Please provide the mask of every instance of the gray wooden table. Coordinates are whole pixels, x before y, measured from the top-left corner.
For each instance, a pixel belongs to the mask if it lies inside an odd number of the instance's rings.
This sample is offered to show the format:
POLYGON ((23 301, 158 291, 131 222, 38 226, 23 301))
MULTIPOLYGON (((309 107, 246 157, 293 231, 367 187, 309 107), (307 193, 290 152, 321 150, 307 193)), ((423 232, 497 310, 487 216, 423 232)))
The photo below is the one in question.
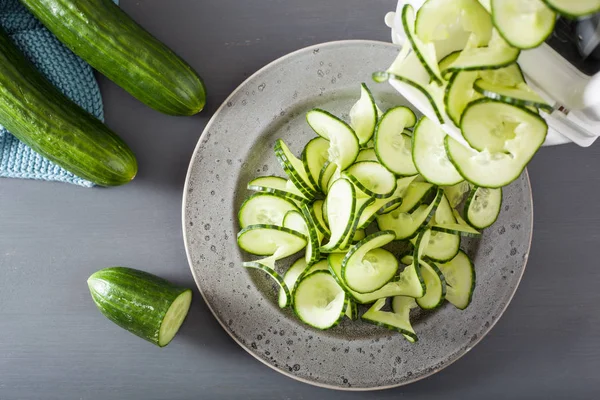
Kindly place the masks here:
POLYGON ((600 225, 600 144, 584 150, 573 145, 542 149, 530 165, 535 205, 535 226, 533 244, 526 274, 512 304, 492 332, 469 354, 439 374, 404 388, 372 393, 341 393, 300 384, 271 370, 240 349, 219 326, 197 292, 190 314, 179 334, 167 348, 159 349, 110 324, 94 307, 85 284, 87 277, 102 266, 124 265, 152 271, 181 284, 195 287, 186 260, 180 226, 181 195, 187 165, 198 137, 212 113, 236 86, 261 66, 289 52, 315 43, 343 39, 389 40, 389 32, 382 22, 384 14, 395 7, 395 0, 244 0, 121 0, 122 8, 185 58, 204 76, 210 96, 207 108, 201 115, 187 118, 165 116, 148 109, 106 79, 100 78, 108 125, 121 134, 138 155, 140 174, 129 186, 111 189, 87 189, 56 183, 0 179, 0 399, 322 399, 386 398, 437 399, 591 399, 600 397, 600 270, 599 265, 600 225))

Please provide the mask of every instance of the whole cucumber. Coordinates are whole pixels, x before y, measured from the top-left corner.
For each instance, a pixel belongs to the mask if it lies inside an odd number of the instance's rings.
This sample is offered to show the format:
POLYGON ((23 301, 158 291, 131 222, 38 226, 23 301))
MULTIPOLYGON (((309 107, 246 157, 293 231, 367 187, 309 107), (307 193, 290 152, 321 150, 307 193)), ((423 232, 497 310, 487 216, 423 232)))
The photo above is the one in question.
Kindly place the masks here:
POLYGON ((134 21, 111 0, 21 0, 24 5, 62 42, 86 62, 148 106, 170 115, 193 115, 202 110, 205 104, 205 88, 201 79, 191 66, 134 21))
POLYGON ((102 186, 114 186, 127 183, 133 179, 137 172, 137 161, 126 143, 101 122, 67 97, 51 84, 19 50, 4 31, 0 28, 0 123, 15 136, 34 150, 62 167, 80 177, 102 186))

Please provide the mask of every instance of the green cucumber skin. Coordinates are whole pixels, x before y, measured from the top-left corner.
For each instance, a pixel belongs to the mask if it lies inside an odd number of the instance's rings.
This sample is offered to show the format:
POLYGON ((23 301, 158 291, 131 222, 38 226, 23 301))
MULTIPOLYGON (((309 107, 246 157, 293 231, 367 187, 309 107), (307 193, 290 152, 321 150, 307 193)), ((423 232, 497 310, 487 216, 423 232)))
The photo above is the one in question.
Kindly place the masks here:
POLYGON ((171 115, 193 115, 204 109, 206 93, 203 81, 188 64, 134 21, 111 0, 22 0, 23 4, 63 43, 81 58, 142 102, 158 111, 171 115))
POLYGON ((0 30, 0 123, 15 136, 34 150, 60 166, 80 177, 102 186, 116 186, 130 182, 137 173, 137 160, 126 143, 100 121, 73 102, 52 85, 18 49, 4 31, 0 30))
POLYGON ((161 278, 149 273, 125 267, 109 267, 96 272, 90 276, 87 282, 93 299, 100 311, 110 320, 119 326, 136 335, 154 344, 159 345, 159 331, 166 313, 173 302, 178 296, 191 289, 179 287, 161 278))

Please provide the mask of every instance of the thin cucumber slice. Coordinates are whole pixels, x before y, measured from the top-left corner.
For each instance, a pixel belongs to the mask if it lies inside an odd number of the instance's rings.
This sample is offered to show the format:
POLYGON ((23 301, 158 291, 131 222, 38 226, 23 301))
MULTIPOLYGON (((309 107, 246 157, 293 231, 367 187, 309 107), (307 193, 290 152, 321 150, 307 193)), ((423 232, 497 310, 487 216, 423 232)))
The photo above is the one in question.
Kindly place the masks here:
POLYGON ((506 67, 497 69, 491 69, 479 71, 480 78, 491 84, 495 85, 512 87, 522 83, 525 83, 525 79, 522 71, 518 64, 514 63, 506 67))
POLYGON ((466 223, 454 209, 453 211, 454 215, 457 221, 456 223, 435 224, 430 228, 434 231, 452 234, 457 234, 462 236, 473 237, 480 237, 481 233, 466 223))
POLYGON ((342 243, 337 249, 340 250, 347 251, 349 248, 358 228, 358 224, 360 220, 360 217, 365 210, 375 201, 376 198, 368 197, 366 198, 359 198, 356 200, 354 218, 351 227, 342 243))
POLYGON ((412 159, 411 144, 412 140, 410 136, 406 135, 403 130, 407 127, 413 127, 416 122, 416 117, 413 111, 406 107, 400 106, 388 110, 382 117, 376 129, 374 143, 376 156, 380 163, 390 171, 397 175, 404 176, 409 176, 416 175, 418 172, 412 159))
POLYGON ((408 306, 399 308, 398 312, 389 312, 381 311, 386 302, 386 299, 378 299, 370 309, 361 316, 361 319, 367 322, 392 330, 399 332, 415 341, 418 340, 417 336, 413 329, 409 319, 410 311, 410 307, 408 306))
POLYGON ((377 222, 380 230, 391 230, 395 232, 396 236, 396 240, 410 239, 418 234, 426 227, 431 219, 434 215, 443 195, 442 189, 439 188, 434 200, 428 205, 422 205, 412 213, 405 213, 401 212, 397 209, 387 214, 377 216, 377 222))
POLYGON ((350 121, 350 125, 354 130, 359 142, 359 146, 365 146, 371 139, 374 133, 378 118, 378 113, 376 104, 372 94, 365 83, 361 83, 361 94, 359 99, 352 107, 349 113, 350 121))
POLYGON ((520 50, 511 46, 494 30, 492 36, 490 43, 487 47, 466 47, 457 58, 447 69, 447 71, 481 70, 502 68, 515 63, 520 53, 520 50))
POLYGON ((423 42, 415 33, 415 22, 416 20, 414 8, 409 4, 405 4, 402 10, 402 23, 406 36, 411 44, 413 50, 433 82, 438 84, 442 84, 443 79, 440 73, 437 61, 436 50, 434 44, 429 42, 427 43, 423 42))
POLYGON ((484 229, 492 225, 497 219, 500 213, 502 202, 502 189, 500 188, 495 189, 481 188, 473 188, 465 205, 465 212, 464 214, 469 224, 478 229, 484 229))
POLYGON ((290 287, 292 294, 293 294, 298 283, 302 278, 314 272, 319 271, 328 271, 329 267, 328 262, 326 258, 324 258, 312 264, 307 265, 305 269, 297 279, 294 286, 290 287))
POLYGON ((327 194, 329 186, 330 181, 337 170, 337 165, 328 161, 324 165, 319 174, 319 188, 323 193, 327 194))
POLYGON ((375 213, 379 214, 383 214, 394 210, 401 206, 411 184, 416 179, 416 175, 411 177, 399 178, 396 182, 396 190, 390 198, 386 199, 377 199, 370 207, 368 211, 369 214, 363 219, 364 213, 361 217, 362 224, 363 227, 369 224, 375 217, 375 213))
POLYGON ((551 8, 561 14, 570 18, 577 18, 593 14, 600 11, 600 0, 542 0, 551 8))
POLYGON ((358 318, 358 308, 356 302, 353 300, 348 300, 348 306, 346 310, 346 317, 347 317, 351 320, 357 320, 358 318))
POLYGON ((330 142, 322 137, 318 137, 310 140, 306 145, 302 153, 302 160, 304 168, 307 173, 308 178, 313 187, 314 188, 319 189, 319 179, 320 173, 323 167, 328 160, 329 153, 328 153, 330 142))
POLYGON ((342 120, 326 111, 319 109, 314 109, 309 111, 306 115, 307 122, 316 133, 323 138, 329 141, 330 145, 328 151, 329 155, 328 160, 337 165, 340 170, 344 170, 354 163, 359 152, 359 141, 353 129, 342 120))
POLYGON ((432 194, 436 192, 435 186, 430 183, 426 182, 413 182, 408 186, 403 198, 402 204, 398 208, 398 212, 405 213, 412 213, 429 198, 432 194))
POLYGON ((300 203, 308 202, 309 200, 303 196, 301 192, 289 181, 283 178, 275 176, 265 176, 256 178, 249 182, 247 188, 250 190, 261 192, 266 192, 300 203))
POLYGON ((355 292, 346 286, 341 274, 342 262, 345 256, 344 254, 335 253, 329 255, 328 259, 330 272, 332 273, 338 283, 346 292, 350 297, 360 304, 368 304, 379 299, 399 295, 411 297, 419 297, 423 296, 425 288, 424 283, 419 270, 416 270, 412 265, 405 268, 397 279, 393 280, 374 292, 363 294, 355 292))
POLYGON ((323 330, 328 329, 338 324, 345 314, 348 304, 344 290, 339 286, 329 271, 317 271, 304 277, 298 283, 294 292, 293 307, 295 314, 305 323, 315 328, 323 330))
POLYGON ((356 194, 354 185, 345 179, 338 179, 331 187, 326 199, 327 215, 327 219, 331 232, 330 239, 328 243, 322 247, 321 251, 325 252, 337 249, 342 243, 351 230, 354 221, 356 201, 356 194))
POLYGON ((474 266, 472 262, 464 252, 460 251, 454 259, 449 262, 437 265, 444 276, 447 284, 446 299, 457 308, 462 310, 466 308, 471 302, 475 286, 476 276, 474 266))
POLYGON ((396 189, 396 177, 387 169, 382 165, 377 162, 371 161, 362 161, 354 164, 347 169, 344 173, 355 186, 359 190, 367 196, 375 198, 390 198, 396 189))
POLYGON ((444 194, 436 211, 435 216, 435 221, 437 224, 456 223, 456 220, 453 213, 453 210, 445 194, 444 194))
POLYGON ((491 0, 491 9, 493 22, 497 30, 509 44, 517 48, 526 49, 537 47, 543 43, 550 35, 554 29, 556 18, 556 14, 541 0, 491 0))
POLYGON ((362 240, 366 237, 366 234, 364 229, 357 229, 354 234, 353 238, 352 239, 352 243, 357 243, 362 240))
MULTIPOLYGON (((297 282, 300 277, 307 269, 307 264, 305 258, 299 258, 290 266, 283 276, 283 280, 285 284, 285 288, 289 289, 294 288, 297 282)), ((280 308, 284 308, 290 305, 292 299, 286 291, 283 286, 280 288, 278 302, 280 308)))
POLYGON ((325 237, 330 235, 330 231, 328 226, 324 219, 323 212, 323 206, 324 200, 317 200, 312 203, 310 209, 311 215, 319 232, 325 237))
POLYGON ((530 106, 541 109, 547 112, 552 112, 553 108, 552 106, 545 102, 543 98, 524 83, 520 83, 515 87, 510 87, 495 85, 478 78, 473 84, 474 90, 486 97, 507 103, 522 106, 530 106))
POLYGON ((442 88, 436 84, 430 83, 430 77, 420 62, 417 56, 413 52, 404 57, 400 54, 386 72, 377 72, 373 74, 373 79, 377 82, 381 82, 389 80, 390 84, 406 98, 411 104, 415 104, 420 111, 430 118, 439 120, 442 124, 444 121, 443 112, 443 95, 442 88))
POLYGON ((423 297, 416 299, 417 304, 423 309, 430 310, 437 308, 443 304, 446 294, 446 284, 444 276, 437 266, 433 263, 421 260, 420 263, 421 271, 426 287, 426 291, 423 297))
POLYGON ((451 208, 455 208, 465 199, 465 195, 469 193, 471 189, 471 185, 466 181, 463 181, 451 186, 447 186, 443 187, 444 193, 449 202, 451 208))
POLYGON ((292 298, 290 290, 283 277, 275 271, 272 267, 262 263, 258 261, 251 261, 242 263, 243 267, 248 268, 257 269, 262 271, 266 273, 280 286, 280 290, 278 299, 278 303, 281 308, 284 308, 291 304, 292 298))
POLYGON ((374 148, 366 148, 362 150, 361 150, 358 155, 356 161, 356 162, 367 161, 379 161, 375 152, 374 148))
POLYGON ((380 231, 371 235, 352 246, 342 262, 342 276, 347 286, 354 291, 360 293, 369 293, 381 288, 393 278, 398 269, 398 263, 395 257, 391 253, 379 248, 395 240, 395 233, 391 231, 380 231))
POLYGON ((426 117, 423 117, 417 124, 414 131, 412 147, 413 159, 420 174, 429 182, 438 185, 453 185, 463 180, 463 178, 452 164, 447 156, 444 144, 444 138, 446 134, 439 125, 426 117))
POLYGON ((311 207, 307 205, 303 205, 301 208, 301 212, 307 229, 307 234, 308 242, 306 247, 305 258, 308 265, 312 264, 316 262, 320 259, 320 249, 322 237, 317 227, 317 223, 315 221, 312 217, 311 211, 311 207))
POLYGON ((275 154, 282 167, 294 185, 306 198, 311 199, 315 196, 315 190, 310 181, 302 161, 293 155, 287 145, 281 139, 277 139, 275 146, 275 154))
POLYGON ((474 42, 478 46, 487 45, 490 40, 493 27, 491 17, 481 5, 475 0, 427 0, 418 10, 416 24, 416 34, 425 42, 438 42, 446 41, 451 42, 445 48, 456 50, 464 48, 470 33, 478 39, 474 42))
POLYGON ((424 252, 424 256, 436 262, 446 262, 454 258, 460 249, 461 237, 459 234, 454 234, 435 231, 432 231, 429 240, 429 242, 424 252))
MULTIPOLYGON (((410 312, 413 308, 417 308, 418 306, 415 299, 409 297, 403 296, 396 296, 392 298, 391 305, 392 311, 397 314, 410 316, 410 312)), ((415 343, 418 339, 412 335, 408 335, 404 334, 405 339, 411 343, 415 343)))
POLYGON ((289 210, 285 215, 282 222, 282 226, 296 231, 305 236, 308 236, 308 228, 305 220, 301 212, 294 210, 289 210))
POLYGON ((438 65, 442 76, 445 80, 450 80, 450 79, 454 73, 452 71, 448 71, 448 67, 457 59, 460 54, 461 51, 454 51, 446 56, 441 60, 440 61, 438 65))
POLYGON ((305 236, 294 230, 274 225, 251 225, 241 230, 237 236, 237 241, 240 248, 251 254, 262 256, 270 256, 277 255, 280 259, 298 252, 306 246, 307 240, 305 236))
POLYGON ((424 256, 425 250, 427 248, 431 234, 431 229, 425 229, 418 235, 414 244, 413 257, 413 265, 417 268, 419 268, 418 262, 422 260, 424 256))
POLYGON ((460 71, 453 74, 450 79, 446 88, 444 99, 444 102, 447 114, 456 126, 460 126, 460 120, 463 112, 469 103, 483 96, 475 90, 473 86, 475 81, 479 78, 480 74, 479 71, 460 71))
POLYGON ((290 211, 298 211, 297 206, 291 201, 277 195, 270 193, 264 193, 260 192, 253 195, 247 198, 242 205, 238 214, 238 221, 242 229, 250 225, 262 224, 273 225, 282 225, 285 215, 290 211))
POLYGON ((495 188, 505 186, 519 177, 527 164, 544 141, 548 130, 548 126, 542 117, 524 108, 489 99, 480 99, 470 104, 464 112, 461 122, 463 136, 478 153, 468 149, 450 137, 446 137, 446 149, 449 157, 456 168, 465 179, 476 186, 495 188))

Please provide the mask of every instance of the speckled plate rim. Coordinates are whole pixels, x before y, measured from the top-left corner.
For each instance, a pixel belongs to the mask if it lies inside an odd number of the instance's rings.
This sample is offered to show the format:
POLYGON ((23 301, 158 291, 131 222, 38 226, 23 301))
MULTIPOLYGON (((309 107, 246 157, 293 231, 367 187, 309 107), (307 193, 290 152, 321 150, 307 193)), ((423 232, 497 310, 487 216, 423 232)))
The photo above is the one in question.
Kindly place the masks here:
MULTIPOLYGON (((220 113, 231 99, 244 90, 245 86, 258 75, 272 68, 276 68, 278 64, 301 53, 314 49, 333 46, 343 46, 349 44, 392 44, 385 42, 366 40, 340 40, 316 44, 296 50, 272 61, 258 70, 241 83, 223 102, 211 117, 200 136, 190 160, 183 189, 182 206, 182 229, 184 245, 189 267, 197 287, 205 303, 215 318, 228 335, 242 348, 254 358, 275 371, 295 380, 314 386, 335 390, 343 391, 364 392, 390 389, 407 385, 429 377, 448 367, 472 350, 493 328, 501 318, 511 302, 519 286, 526 268, 529 256, 529 251, 524 258, 520 275, 506 303, 498 315, 482 333, 472 345, 463 352, 455 355, 453 359, 449 359, 444 365, 430 372, 396 384, 365 388, 357 387, 341 387, 308 380, 278 368, 266 362, 240 341, 230 332, 225 322, 221 320, 204 294, 198 276, 194 273, 193 262, 189 248, 189 242, 186 229, 186 211, 188 200, 189 184, 193 166, 199 154, 202 144, 206 139, 206 134, 218 118, 220 113)), ((534 220, 533 198, 528 171, 525 167, 524 173, 529 189, 529 196, 531 204, 531 224, 527 247, 530 249, 532 241, 534 220)))

